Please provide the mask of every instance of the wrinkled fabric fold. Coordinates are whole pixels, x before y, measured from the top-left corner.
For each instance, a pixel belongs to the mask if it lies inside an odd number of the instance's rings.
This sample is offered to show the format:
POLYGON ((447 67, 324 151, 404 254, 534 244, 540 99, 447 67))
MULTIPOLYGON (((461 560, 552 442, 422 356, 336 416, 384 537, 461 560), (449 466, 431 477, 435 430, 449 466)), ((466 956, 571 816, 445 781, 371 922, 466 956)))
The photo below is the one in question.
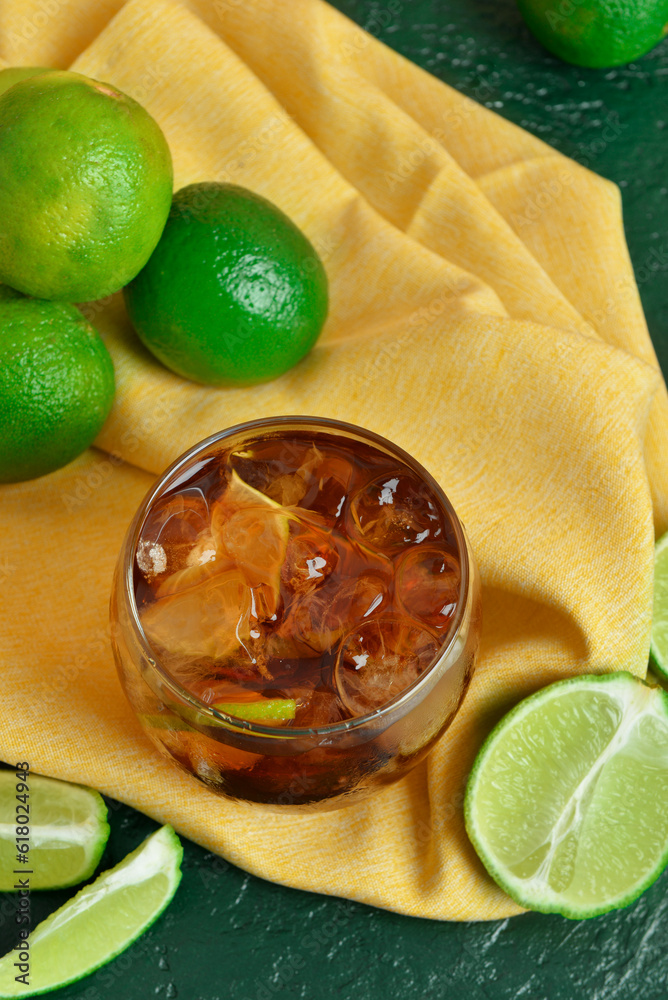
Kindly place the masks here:
POLYGON ((157 363, 135 337, 119 295, 81 307, 101 332, 115 361, 118 398, 95 447, 63 470, 31 483, 1 487, 4 698, 0 707, 0 754, 6 761, 28 760, 35 771, 89 784, 148 813, 256 875, 299 888, 347 897, 407 914, 449 920, 496 919, 520 910, 486 875, 465 835, 462 806, 465 781, 478 748, 494 722, 523 696, 558 678, 623 668, 644 677, 650 638, 654 528, 668 528, 667 396, 647 332, 623 234, 619 194, 614 186, 410 64, 319 0, 128 0, 73 0, 56 4, 43 25, 43 0, 7 0, 0 11, 1 55, 6 64, 66 66, 114 84, 144 104, 164 129, 174 156, 176 186, 209 179, 240 183, 273 200, 305 231, 322 256, 330 281, 332 308, 322 337, 308 358, 278 380, 248 389, 213 389, 182 380, 157 363), (429 758, 405 779, 361 804, 321 815, 282 814, 222 799, 161 759, 144 736, 121 692, 109 646, 107 608, 113 567, 128 523, 155 475, 195 441, 239 421, 288 413, 337 417, 382 433, 416 456, 438 478, 466 525, 483 579, 484 628, 477 672, 456 720, 429 758))

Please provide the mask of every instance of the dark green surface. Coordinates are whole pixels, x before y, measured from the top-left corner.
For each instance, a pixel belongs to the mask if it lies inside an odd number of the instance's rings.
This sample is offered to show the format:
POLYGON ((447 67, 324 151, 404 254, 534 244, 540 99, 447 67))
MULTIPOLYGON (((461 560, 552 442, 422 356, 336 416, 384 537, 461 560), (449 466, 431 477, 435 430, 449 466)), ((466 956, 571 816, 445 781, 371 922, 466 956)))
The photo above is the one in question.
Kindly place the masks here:
MULTIPOLYGON (((668 872, 629 909, 580 923, 534 913, 496 923, 452 925, 408 918, 359 905, 289 890, 252 877, 187 843, 183 883, 166 915, 127 953, 77 986, 56 994, 62 1000, 117 1000, 181 997, 190 1000, 290 1000, 465 998, 469 1000, 664 1000, 668 993, 668 872)), ((336 0, 335 5, 415 61, 475 98, 484 93, 486 104, 622 186, 628 238, 652 335, 664 367, 668 372, 668 296, 665 290, 668 267, 668 181, 662 161, 668 149, 668 44, 664 43, 633 66, 612 71, 581 70, 561 63, 541 49, 524 26, 511 0, 384 0, 336 0), (606 144, 600 138, 607 122, 620 122, 619 139, 606 144)), ((111 810, 112 838, 102 866, 109 867, 137 845, 156 824, 124 807, 111 810)), ((13 900, 0 899, 0 946, 14 943, 13 900)), ((37 921, 62 902, 67 893, 33 894, 33 915, 37 921)))
MULTIPOLYGON (((365 906, 288 889, 253 878, 195 845, 186 843, 183 880, 174 901, 156 924, 137 943, 107 967, 57 994, 61 1000, 146 1000, 153 996, 193 1000, 269 1000, 277 996, 292 1000, 351 1000, 452 998, 472 1000, 616 1000, 666 998, 667 876, 661 878, 632 908, 581 922, 532 913, 496 923, 447 924, 404 917, 365 906)), ((157 826, 149 819, 110 801, 111 838, 100 867, 111 868, 157 826)), ((14 944, 14 899, 5 893, 0 904, 0 945, 5 951, 14 944)), ((75 890, 32 894, 32 912, 35 924, 58 906, 75 890)))

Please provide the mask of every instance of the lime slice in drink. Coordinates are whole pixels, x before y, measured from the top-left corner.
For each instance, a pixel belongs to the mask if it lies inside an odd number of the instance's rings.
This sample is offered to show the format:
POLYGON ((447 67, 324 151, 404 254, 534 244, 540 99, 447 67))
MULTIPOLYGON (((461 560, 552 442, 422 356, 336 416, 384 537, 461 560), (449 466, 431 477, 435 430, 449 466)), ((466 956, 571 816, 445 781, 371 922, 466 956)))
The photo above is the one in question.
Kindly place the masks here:
POLYGON ((653 618, 650 645, 650 658, 652 667, 661 679, 668 680, 668 532, 656 542, 654 561, 654 587, 653 618))
POLYGON ((492 878, 521 906, 544 912, 556 912, 575 919, 591 917, 631 903, 658 877, 668 860, 668 694, 624 672, 599 676, 583 676, 556 683, 523 700, 497 724, 479 752, 468 780, 465 803, 466 828, 472 843, 492 878))
POLYGON ((253 602, 259 601, 267 619, 277 612, 280 599, 280 579, 289 539, 289 521, 295 519, 295 515, 264 494, 249 485, 233 470, 227 488, 220 501, 213 505, 211 527, 217 547, 233 560, 253 593, 253 602))
MULTIPOLYGON (((297 704, 295 699, 273 698, 260 698, 254 701, 239 702, 225 701, 215 701, 209 706, 222 714, 239 719, 262 722, 269 724, 291 720, 295 718, 297 704)), ((215 726, 220 724, 215 720, 188 706, 183 705, 180 710, 183 718, 181 719, 169 712, 162 714, 148 714, 142 716, 144 723, 152 728, 179 730, 191 728, 186 723, 192 721, 200 725, 215 726)))
POLYGON ((24 951, 14 949, 0 960, 0 997, 26 997, 53 990, 80 979, 111 960, 130 945, 162 912, 173 897, 181 877, 180 867, 183 851, 179 840, 172 828, 166 825, 158 830, 114 868, 103 873, 35 928, 26 941, 24 951), (21 955, 27 955, 29 986, 16 981, 17 969, 14 963, 22 961, 21 955))
POLYGON ((213 560, 178 570, 161 583, 157 591, 158 600, 141 610, 142 626, 149 641, 176 655, 187 658, 200 657, 222 660, 240 646, 239 623, 250 615, 270 618, 277 613, 280 599, 280 578, 289 539, 289 520, 295 516, 285 512, 277 503, 245 483, 234 472, 223 497, 212 506, 211 540, 215 553, 213 560))
POLYGON ((85 787, 31 774, 25 782, 14 770, 1 770, 0 775, 0 891, 15 890, 22 871, 30 869, 29 881, 31 890, 62 888, 77 884, 90 877, 98 864, 109 835, 106 806, 100 794, 85 787), (26 835, 28 851, 22 853, 26 835), (25 855, 27 861, 17 860, 25 855))
POLYGON ((215 703, 211 706, 222 714, 229 715, 239 719, 269 723, 286 721, 294 719, 296 711, 296 701, 292 699, 283 699, 263 698, 252 702, 236 703, 226 702, 215 703))

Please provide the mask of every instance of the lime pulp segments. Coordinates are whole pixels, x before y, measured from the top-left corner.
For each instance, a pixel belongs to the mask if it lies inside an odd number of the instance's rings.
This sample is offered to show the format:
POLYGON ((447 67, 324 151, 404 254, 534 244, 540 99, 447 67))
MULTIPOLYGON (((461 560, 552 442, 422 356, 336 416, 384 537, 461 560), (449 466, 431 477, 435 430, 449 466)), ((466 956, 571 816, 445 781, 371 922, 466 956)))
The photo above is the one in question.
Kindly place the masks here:
POLYGON ((98 864, 109 835, 106 804, 98 792, 84 787, 32 774, 27 782, 28 792, 17 790, 23 787, 13 770, 1 770, 0 775, 0 891, 12 891, 21 876, 13 873, 27 867, 32 871, 29 880, 31 889, 54 889, 75 885, 89 878, 98 864), (28 865, 17 861, 17 826, 25 833, 27 827, 29 842, 28 865), (28 819, 28 824, 20 824, 17 818, 28 819))
POLYGON ((656 542, 654 561, 654 588, 653 619, 650 646, 650 657, 652 666, 659 677, 664 680, 668 680, 668 532, 656 542))
POLYGON ((631 903, 658 877, 668 861, 668 694, 624 672, 599 676, 587 675, 552 684, 522 701, 498 723, 480 750, 468 780, 465 804, 466 827, 471 841, 492 878, 521 906, 544 912, 555 912, 576 919, 594 916, 631 903))
POLYGON ((164 826, 149 837, 134 851, 115 867, 103 873, 35 928, 28 938, 26 952, 29 956, 29 986, 16 982, 17 969, 14 964, 21 953, 14 950, 0 959, 0 997, 26 997, 53 990, 80 979, 111 960, 130 945, 163 911, 174 895, 181 877, 180 866, 183 852, 179 839, 171 827, 164 826))

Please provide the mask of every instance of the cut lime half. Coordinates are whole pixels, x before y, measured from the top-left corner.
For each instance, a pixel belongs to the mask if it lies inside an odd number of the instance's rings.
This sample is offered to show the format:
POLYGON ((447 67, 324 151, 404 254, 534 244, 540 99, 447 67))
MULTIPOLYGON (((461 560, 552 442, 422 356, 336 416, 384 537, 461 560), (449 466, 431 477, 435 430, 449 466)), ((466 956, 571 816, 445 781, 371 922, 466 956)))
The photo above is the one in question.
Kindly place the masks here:
POLYGON ((650 658, 653 669, 664 681, 668 680, 668 532, 656 542, 654 560, 654 590, 652 627, 650 645, 650 658))
POLYGON ((181 876, 180 867, 183 851, 179 840, 172 828, 166 825, 154 833, 113 869, 106 871, 35 928, 27 939, 24 953, 16 948, 0 960, 0 998, 26 997, 56 989, 80 979, 111 960, 130 945, 160 915, 174 895, 181 876), (18 982, 15 962, 22 961, 21 954, 27 955, 29 986, 18 982))
POLYGON ((89 878, 97 866, 109 836, 106 805, 100 794, 88 788, 32 774, 24 782, 13 770, 1 770, 0 775, 0 891, 18 890, 22 878, 28 877, 30 889, 54 889, 75 885, 89 878), (22 853, 24 845, 29 849, 22 853))
POLYGON ((479 752, 468 780, 465 803, 466 828, 472 843, 492 878, 521 906, 544 912, 555 912, 574 919, 591 917, 631 903, 658 877, 668 860, 668 695, 659 688, 649 686, 627 672, 597 676, 588 675, 555 683, 522 701, 498 723, 479 752))

